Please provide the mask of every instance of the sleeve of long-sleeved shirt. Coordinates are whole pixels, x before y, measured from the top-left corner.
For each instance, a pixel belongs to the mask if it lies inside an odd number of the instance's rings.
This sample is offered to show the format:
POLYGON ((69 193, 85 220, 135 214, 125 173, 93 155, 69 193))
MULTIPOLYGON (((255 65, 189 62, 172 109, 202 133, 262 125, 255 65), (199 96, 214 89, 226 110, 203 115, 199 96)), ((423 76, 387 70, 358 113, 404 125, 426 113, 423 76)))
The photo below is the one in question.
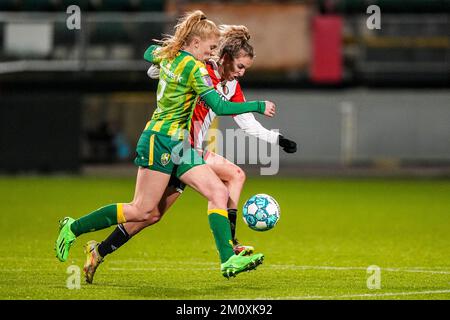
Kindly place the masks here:
POLYGON ((227 115, 240 114, 248 112, 258 112, 263 114, 265 110, 265 101, 256 101, 236 103, 223 100, 215 90, 211 79, 205 66, 200 62, 196 64, 191 73, 191 85, 195 92, 199 95, 201 100, 218 115, 227 115))
POLYGON ((161 60, 161 59, 156 56, 155 57, 155 52, 160 48, 162 48, 158 45, 151 45, 149 48, 148 47, 144 53, 144 59, 149 62, 153 64, 159 64, 161 60))
MULTIPOLYGON (((256 119, 252 113, 243 113, 232 117, 237 124, 246 134, 254 136, 270 143, 277 143, 280 133, 266 129, 260 122, 256 120, 256 119)), ((240 102, 245 101, 245 98, 239 83, 237 83, 236 88, 236 92, 230 100, 234 102, 240 102)))
POLYGON ((243 113, 245 114, 240 114, 233 117, 238 126, 243 130, 246 134, 251 135, 268 142, 273 144, 277 143, 280 133, 266 129, 261 123, 257 121, 252 113, 243 113))
POLYGON ((161 47, 157 45, 151 45, 144 53, 144 59, 149 62, 151 63, 151 65, 148 70, 147 73, 148 76, 153 79, 159 79, 159 71, 160 73, 159 65, 160 59, 155 56, 155 51, 161 47))

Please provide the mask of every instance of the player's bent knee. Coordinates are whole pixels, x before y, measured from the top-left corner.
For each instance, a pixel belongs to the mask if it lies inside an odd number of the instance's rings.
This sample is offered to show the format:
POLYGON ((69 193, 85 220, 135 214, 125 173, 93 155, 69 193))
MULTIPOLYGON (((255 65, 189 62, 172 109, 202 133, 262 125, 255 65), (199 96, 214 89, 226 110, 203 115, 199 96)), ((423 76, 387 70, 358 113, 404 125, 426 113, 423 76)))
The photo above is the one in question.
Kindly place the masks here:
POLYGON ((148 218, 149 224, 154 224, 158 222, 162 219, 162 215, 160 211, 158 209, 154 209, 149 215, 148 218))
POLYGON ((152 213, 155 209, 154 207, 146 206, 140 204, 134 203, 130 203, 131 210, 128 211, 132 214, 127 214, 130 219, 126 219, 129 221, 142 222, 147 222, 151 221, 152 217, 152 213))
POLYGON ((240 184, 244 184, 246 179, 246 176, 244 171, 240 168, 236 166, 236 168, 233 168, 233 180, 240 184))
POLYGON ((161 220, 161 215, 157 214, 149 213, 151 214, 145 214, 145 220, 142 222, 147 226, 153 225, 161 220))
POLYGON ((152 215, 151 219, 150 219, 152 224, 154 224, 158 222, 162 219, 162 216, 158 214, 159 215, 152 215))

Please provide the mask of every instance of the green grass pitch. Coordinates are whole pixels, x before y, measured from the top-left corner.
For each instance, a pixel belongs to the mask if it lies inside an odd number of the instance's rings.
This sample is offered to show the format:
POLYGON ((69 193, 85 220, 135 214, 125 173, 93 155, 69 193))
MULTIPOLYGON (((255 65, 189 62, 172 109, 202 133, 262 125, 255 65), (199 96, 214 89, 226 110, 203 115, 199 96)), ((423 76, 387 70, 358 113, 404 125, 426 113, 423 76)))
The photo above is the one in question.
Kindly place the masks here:
POLYGON ((0 255, 0 299, 450 299, 450 180, 368 179, 312 179, 248 178, 240 203, 255 193, 266 193, 276 197, 281 207, 281 219, 275 228, 267 232, 256 232, 249 229, 239 216, 238 237, 242 242, 254 245, 256 250, 265 253, 265 261, 258 269, 227 280, 220 275, 218 257, 206 216, 206 201, 192 190, 187 190, 161 222, 145 230, 116 252, 109 256, 99 268, 93 285, 87 285, 81 278, 81 288, 70 290, 65 286, 70 275, 67 271, 71 264, 82 268, 84 262, 83 245, 90 239, 102 240, 113 228, 81 236, 74 244, 68 261, 62 264, 55 258, 53 247, 57 234, 58 220, 66 214, 77 218, 105 204, 130 201, 134 190, 134 178, 23 177, 19 178, 3 177, 0 181, 1 238, 0 255), (367 282, 371 274, 366 271, 370 265, 380 266, 380 289, 368 289, 367 282))

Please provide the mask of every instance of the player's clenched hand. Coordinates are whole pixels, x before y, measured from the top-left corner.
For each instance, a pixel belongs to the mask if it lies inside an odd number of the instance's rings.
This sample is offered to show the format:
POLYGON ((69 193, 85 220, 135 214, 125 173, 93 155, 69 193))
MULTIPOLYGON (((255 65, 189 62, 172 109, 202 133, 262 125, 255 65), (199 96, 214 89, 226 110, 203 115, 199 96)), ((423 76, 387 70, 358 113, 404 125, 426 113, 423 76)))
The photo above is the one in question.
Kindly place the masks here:
POLYGON ((276 107, 274 103, 270 101, 265 101, 265 110, 264 115, 266 115, 268 117, 273 117, 275 115, 276 107))
POLYGON ((288 139, 281 135, 280 135, 278 140, 278 144, 282 147, 285 152, 290 153, 295 153, 297 150, 297 143, 292 140, 288 139))

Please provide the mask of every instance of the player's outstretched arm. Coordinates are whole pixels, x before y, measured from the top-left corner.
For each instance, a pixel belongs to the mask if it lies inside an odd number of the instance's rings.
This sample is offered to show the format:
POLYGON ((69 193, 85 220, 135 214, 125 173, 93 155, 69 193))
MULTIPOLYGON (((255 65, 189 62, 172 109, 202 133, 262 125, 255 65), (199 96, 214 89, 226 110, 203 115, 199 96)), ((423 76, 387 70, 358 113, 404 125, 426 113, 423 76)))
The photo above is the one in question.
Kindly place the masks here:
MULTIPOLYGON (((286 138, 278 132, 266 129, 254 116, 252 113, 246 113, 244 114, 237 115, 233 117, 233 118, 240 128, 247 134, 254 136, 267 142, 273 144, 278 144, 285 152, 289 153, 293 153, 297 151, 297 147, 295 142, 286 138)), ((231 99, 232 101, 237 102, 241 102, 245 101, 245 98, 239 83, 237 83, 235 93, 231 99)))
POLYGON ((253 113, 246 113, 244 114, 237 115, 233 117, 233 118, 236 123, 239 127, 241 129, 247 134, 272 144, 277 144, 280 133, 268 129, 263 126, 255 117, 253 113))
POLYGON ((272 102, 268 101, 254 101, 238 103, 224 101, 214 89, 207 92, 201 96, 201 100, 209 107, 218 115, 227 115, 240 114, 248 112, 257 112, 265 115, 269 117, 273 117, 275 113, 275 106, 272 102))
POLYGON ((199 95, 201 100, 218 115, 227 115, 240 114, 248 112, 257 112, 265 115, 271 117, 275 114, 275 104, 269 101, 256 101, 237 103, 222 100, 222 98, 215 90, 210 76, 204 64, 195 60, 193 68, 189 77, 189 82, 193 90, 199 95))
POLYGON ((266 129, 259 121, 255 119, 254 115, 251 113, 245 113, 233 117, 238 126, 247 134, 254 136, 265 141, 269 143, 278 144, 285 152, 290 153, 295 153, 297 150, 297 144, 293 141, 284 137, 284 136, 277 132, 270 130, 266 129))

